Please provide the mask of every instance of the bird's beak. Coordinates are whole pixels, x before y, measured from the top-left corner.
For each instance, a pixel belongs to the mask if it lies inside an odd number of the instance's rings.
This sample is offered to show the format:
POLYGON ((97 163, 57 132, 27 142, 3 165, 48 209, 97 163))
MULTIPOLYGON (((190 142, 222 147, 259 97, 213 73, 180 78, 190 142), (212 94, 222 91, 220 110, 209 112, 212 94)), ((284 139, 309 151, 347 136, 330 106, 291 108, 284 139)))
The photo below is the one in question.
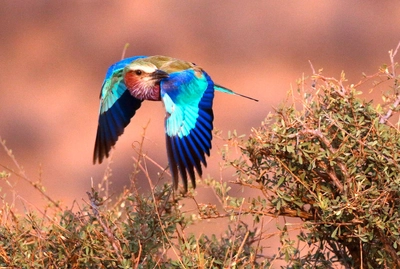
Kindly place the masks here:
POLYGON ((166 72, 159 69, 157 69, 157 70, 150 74, 151 78, 156 80, 160 80, 164 78, 168 78, 169 76, 170 75, 166 72))

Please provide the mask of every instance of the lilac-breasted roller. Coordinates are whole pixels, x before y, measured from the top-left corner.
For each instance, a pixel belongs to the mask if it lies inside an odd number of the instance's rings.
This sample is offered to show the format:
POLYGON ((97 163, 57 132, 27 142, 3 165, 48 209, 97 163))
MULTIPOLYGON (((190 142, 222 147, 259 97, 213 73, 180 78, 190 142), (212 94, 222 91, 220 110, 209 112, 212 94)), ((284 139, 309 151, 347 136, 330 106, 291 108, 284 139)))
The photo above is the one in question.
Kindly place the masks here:
POLYGON ((108 70, 101 89, 99 119, 94 150, 93 162, 102 162, 104 157, 108 157, 110 151, 144 100, 159 101, 163 102, 166 110, 165 125, 166 145, 169 164, 175 190, 178 186, 178 172, 182 177, 185 192, 187 191, 188 174, 194 188, 196 186, 195 177, 195 169, 200 177, 202 173, 202 165, 207 166, 205 155, 210 155, 213 124, 213 112, 212 107, 215 90, 238 95, 255 100, 249 97, 238 94, 228 89, 213 83, 209 75, 200 67, 192 63, 165 56, 137 56, 122 60, 112 65, 108 70))

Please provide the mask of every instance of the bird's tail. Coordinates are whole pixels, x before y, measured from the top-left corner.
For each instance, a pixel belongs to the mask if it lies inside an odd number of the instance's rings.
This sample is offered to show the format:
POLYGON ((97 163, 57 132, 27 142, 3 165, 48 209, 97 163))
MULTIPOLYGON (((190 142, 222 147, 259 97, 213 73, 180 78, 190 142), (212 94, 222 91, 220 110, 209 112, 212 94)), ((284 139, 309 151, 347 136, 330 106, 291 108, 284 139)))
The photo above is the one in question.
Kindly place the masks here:
POLYGON ((214 89, 218 91, 226 93, 235 95, 243 97, 257 102, 260 101, 256 99, 248 96, 237 93, 229 89, 217 84, 214 84, 214 89))

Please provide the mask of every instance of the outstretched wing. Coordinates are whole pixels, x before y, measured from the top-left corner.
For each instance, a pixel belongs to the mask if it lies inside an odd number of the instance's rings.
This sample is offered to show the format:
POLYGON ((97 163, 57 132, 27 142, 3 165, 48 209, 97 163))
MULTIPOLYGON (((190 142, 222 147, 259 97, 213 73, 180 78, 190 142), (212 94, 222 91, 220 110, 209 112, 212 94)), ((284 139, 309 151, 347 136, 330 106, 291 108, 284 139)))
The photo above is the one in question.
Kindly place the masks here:
POLYGON ((205 154, 210 155, 213 124, 213 115, 212 106, 214 95, 214 86, 213 82, 207 74, 199 68, 195 68, 173 73, 167 78, 162 80, 160 85, 161 89, 161 95, 167 113, 165 122, 166 140, 167 150, 170 168, 172 175, 175 188, 178 186, 178 169, 183 181, 185 191, 187 191, 188 173, 194 188, 196 186, 194 169, 201 177, 202 173, 201 163, 205 166, 207 166, 205 154))
POLYGON ((124 128, 129 124, 130 120, 134 115, 136 111, 141 105, 142 101, 133 97, 127 89, 124 83, 122 74, 124 67, 136 59, 146 57, 144 56, 138 56, 125 59, 116 63, 109 68, 107 72, 106 77, 103 83, 100 95, 100 105, 98 126, 94 150, 93 161, 95 164, 97 160, 100 164, 106 156, 107 158, 111 149, 116 143, 120 135, 124 132, 124 128))

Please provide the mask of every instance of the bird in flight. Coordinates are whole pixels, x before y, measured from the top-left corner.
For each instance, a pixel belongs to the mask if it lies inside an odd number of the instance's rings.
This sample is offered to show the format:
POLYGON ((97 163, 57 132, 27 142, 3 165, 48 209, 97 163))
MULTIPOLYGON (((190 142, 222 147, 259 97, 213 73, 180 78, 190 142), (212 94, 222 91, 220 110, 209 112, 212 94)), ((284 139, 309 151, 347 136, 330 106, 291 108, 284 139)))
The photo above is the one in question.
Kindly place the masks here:
POLYGON ((93 163, 100 163, 109 156, 110 151, 144 100, 157 101, 162 101, 166 110, 165 123, 165 132, 167 152, 170 170, 173 180, 174 189, 178 188, 178 173, 181 176, 185 193, 188 187, 188 175, 194 188, 196 187, 195 170, 201 178, 202 174, 202 165, 207 166, 206 157, 210 155, 213 124, 213 112, 212 107, 215 90, 244 97, 256 101, 256 99, 236 93, 222 86, 215 84, 207 73, 196 64, 165 56, 135 56, 120 61, 112 65, 108 70, 101 89, 100 100, 99 118, 93 158, 93 163))

